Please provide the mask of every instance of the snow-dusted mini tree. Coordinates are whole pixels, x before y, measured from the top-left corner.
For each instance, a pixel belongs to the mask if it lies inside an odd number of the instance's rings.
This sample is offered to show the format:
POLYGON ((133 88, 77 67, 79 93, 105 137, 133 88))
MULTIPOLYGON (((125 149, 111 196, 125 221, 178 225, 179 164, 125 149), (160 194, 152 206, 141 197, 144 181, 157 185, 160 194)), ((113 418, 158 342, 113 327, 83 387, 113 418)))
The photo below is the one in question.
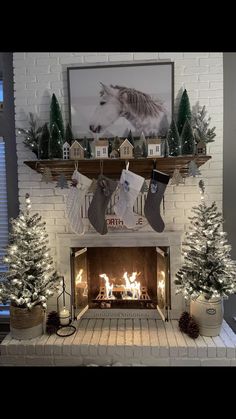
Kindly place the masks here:
POLYGON ((0 284, 0 300, 4 303, 10 302, 14 306, 31 309, 36 305, 40 305, 46 309, 48 299, 54 292, 59 284, 59 277, 54 269, 52 257, 49 254, 47 235, 45 228, 45 222, 42 222, 41 217, 36 213, 32 215, 30 213, 31 204, 29 194, 26 194, 25 200, 26 202, 26 210, 21 212, 17 218, 11 220, 12 230, 9 243, 4 261, 8 266, 8 272, 4 275, 5 279, 0 284))
POLYGON ((207 113, 206 108, 205 106, 201 107, 197 101, 197 103, 193 109, 192 118, 192 125, 194 136, 196 143, 202 141, 206 143, 211 142, 213 142, 216 135, 215 130, 216 127, 210 128, 209 127, 211 119, 210 117, 207 117, 207 113))
POLYGON ((184 256, 184 264, 177 272, 175 281, 177 293, 182 293, 186 299, 190 297, 194 299, 203 294, 207 300, 213 297, 226 297, 236 291, 236 262, 231 259, 230 255, 231 247, 227 241, 227 233, 220 231, 223 221, 222 215, 218 210, 215 202, 208 206, 205 201, 204 196, 205 187, 202 179, 199 183, 201 194, 201 202, 197 207, 193 207, 192 210, 195 215, 188 218, 192 221, 189 230, 186 234, 186 238, 183 244, 184 256))

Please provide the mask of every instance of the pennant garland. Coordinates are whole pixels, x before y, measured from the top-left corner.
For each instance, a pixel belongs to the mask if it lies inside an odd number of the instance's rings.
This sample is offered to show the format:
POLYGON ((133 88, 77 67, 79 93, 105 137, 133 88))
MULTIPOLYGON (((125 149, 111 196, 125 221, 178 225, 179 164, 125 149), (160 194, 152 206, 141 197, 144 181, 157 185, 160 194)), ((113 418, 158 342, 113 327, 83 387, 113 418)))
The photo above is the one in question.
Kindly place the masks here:
POLYGON ((173 173, 173 175, 171 181, 171 185, 175 185, 184 184, 184 179, 181 174, 179 169, 175 169, 173 173))
POLYGON ((199 175, 201 175, 201 173, 195 161, 194 160, 190 162, 188 168, 188 176, 192 176, 195 177, 199 175))
POLYGON ((68 184, 66 178, 64 174, 60 174, 58 178, 57 185, 55 186, 62 189, 67 188, 68 190, 68 184))
POLYGON ((50 168, 46 167, 43 170, 41 181, 42 182, 47 182, 45 183, 53 182, 53 179, 52 174, 50 168))

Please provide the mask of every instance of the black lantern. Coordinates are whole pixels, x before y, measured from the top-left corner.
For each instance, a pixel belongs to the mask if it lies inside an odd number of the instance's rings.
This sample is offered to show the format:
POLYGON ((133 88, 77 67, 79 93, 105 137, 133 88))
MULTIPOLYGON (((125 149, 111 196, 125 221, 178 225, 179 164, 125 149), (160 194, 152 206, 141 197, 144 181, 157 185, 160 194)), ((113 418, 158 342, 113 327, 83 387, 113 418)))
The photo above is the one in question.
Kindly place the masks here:
POLYGON ((72 308, 73 310, 71 296, 66 290, 65 281, 63 275, 62 278, 62 292, 58 295, 57 300, 57 309, 60 321, 60 326, 58 330, 57 331, 57 335, 63 337, 72 335, 75 331, 76 327, 71 324, 72 320, 72 308))

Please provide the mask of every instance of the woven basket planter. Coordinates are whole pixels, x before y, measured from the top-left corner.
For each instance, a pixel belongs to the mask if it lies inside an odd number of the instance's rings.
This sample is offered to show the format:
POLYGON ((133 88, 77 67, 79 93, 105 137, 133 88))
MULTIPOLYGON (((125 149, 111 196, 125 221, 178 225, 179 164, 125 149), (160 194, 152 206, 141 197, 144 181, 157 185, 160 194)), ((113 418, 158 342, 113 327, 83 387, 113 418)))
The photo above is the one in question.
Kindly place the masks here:
POLYGON ((31 310, 24 308, 17 307, 10 305, 10 330, 12 338, 21 340, 34 338, 43 334, 43 327, 45 312, 41 305, 34 306, 31 310))

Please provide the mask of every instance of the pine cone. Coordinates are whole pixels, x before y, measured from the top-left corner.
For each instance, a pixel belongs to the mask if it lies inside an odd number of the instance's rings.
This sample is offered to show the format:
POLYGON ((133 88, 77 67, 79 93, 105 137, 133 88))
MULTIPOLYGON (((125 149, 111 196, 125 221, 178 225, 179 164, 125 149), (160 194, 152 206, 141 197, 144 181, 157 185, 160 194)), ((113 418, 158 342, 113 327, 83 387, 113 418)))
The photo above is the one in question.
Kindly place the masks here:
POLYGON ((56 333, 58 329, 58 327, 53 325, 48 325, 47 323, 46 328, 46 333, 50 335, 56 333))
POLYGON ((198 325, 192 317, 191 317, 188 324, 188 329, 187 333, 190 338, 195 339, 199 336, 199 327, 198 325))
POLYGON ((183 312, 179 320, 179 327, 181 331, 182 332, 187 333, 188 331, 188 326, 190 319, 190 315, 187 311, 183 312))
POLYGON ((53 311, 49 313, 47 319, 46 326, 53 326, 57 328, 60 326, 60 321, 58 313, 55 311, 53 311))

